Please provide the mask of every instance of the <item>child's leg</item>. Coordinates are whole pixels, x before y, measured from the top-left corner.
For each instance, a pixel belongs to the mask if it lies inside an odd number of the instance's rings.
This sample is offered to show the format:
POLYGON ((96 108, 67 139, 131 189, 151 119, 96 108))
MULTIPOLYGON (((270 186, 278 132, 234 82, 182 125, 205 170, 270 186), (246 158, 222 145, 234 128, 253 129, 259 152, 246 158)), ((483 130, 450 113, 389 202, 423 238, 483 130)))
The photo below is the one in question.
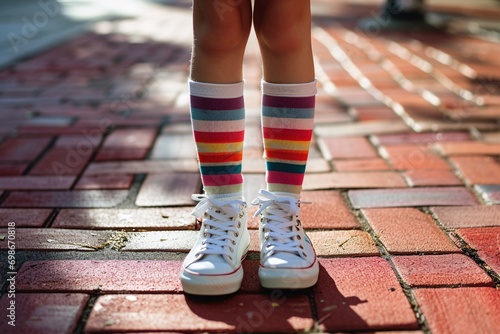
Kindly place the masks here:
POLYGON ((207 194, 220 195, 242 193, 242 181, 241 166, 244 130, 244 110, 242 72, 243 55, 251 27, 251 4, 250 0, 236 2, 232 0, 218 1, 195 0, 193 5, 194 35, 190 88, 191 98, 191 115, 204 189, 207 194))
POLYGON ((311 13, 309 0, 296 0, 292 1, 282 0, 255 0, 254 25, 262 55, 263 61, 264 80, 273 83, 299 83, 310 82, 314 80, 314 67, 311 44, 311 13))
POLYGON ((241 166, 244 130, 244 115, 242 68, 244 50, 251 27, 251 0, 238 1, 230 0, 194 0, 193 10, 194 28, 194 39, 190 85, 191 117, 204 189, 206 194, 193 196, 199 203, 192 213, 197 217, 202 217, 202 224, 197 241, 185 259, 181 268, 180 276, 184 292, 193 294, 210 295, 228 294, 237 291, 240 287, 243 277, 241 262, 247 251, 250 240, 246 225, 247 215, 246 204, 242 195, 242 181, 241 166))
POLYGON ((300 196, 313 128, 316 86, 311 46, 311 31, 310 4, 309 0, 255 0, 254 23, 263 59, 264 79, 262 87, 263 94, 262 119, 266 165, 266 178, 268 191, 261 190, 259 201, 260 207, 257 212, 261 214, 260 232, 261 256, 259 271, 259 277, 263 286, 269 288, 306 288, 315 284, 318 278, 319 268, 315 253, 310 241, 304 232, 300 219, 300 196))
POLYGON ((311 46, 311 27, 310 4, 309 0, 298 0, 294 1, 280 0, 256 0, 254 18, 255 29, 258 37, 263 59, 264 72, 262 117, 265 154, 266 158, 268 190, 281 192, 300 193, 304 175, 312 133, 316 87, 311 46))
POLYGON ((193 27, 194 31, 193 48, 191 63, 191 80, 200 82, 217 83, 234 83, 242 81, 242 66, 244 53, 252 23, 252 9, 250 0, 235 1, 231 0, 217 0, 213 1, 201 0, 193 0, 193 27))

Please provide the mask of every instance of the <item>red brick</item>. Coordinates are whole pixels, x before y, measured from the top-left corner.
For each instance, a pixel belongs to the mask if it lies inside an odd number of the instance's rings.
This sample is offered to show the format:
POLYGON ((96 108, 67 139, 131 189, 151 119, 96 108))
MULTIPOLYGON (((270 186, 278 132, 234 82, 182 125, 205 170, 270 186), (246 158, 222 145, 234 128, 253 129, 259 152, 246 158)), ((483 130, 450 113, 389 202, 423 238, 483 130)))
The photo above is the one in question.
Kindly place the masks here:
POLYGON ((317 285, 313 288, 318 312, 318 316, 321 320, 321 328, 326 332, 418 329, 417 321, 409 303, 405 296, 389 263, 380 257, 366 257, 362 258, 328 259, 321 259, 320 275, 317 285))
POLYGON ((348 137, 344 138, 340 137, 334 138, 322 138, 318 142, 322 151, 323 155, 327 160, 338 159, 370 158, 374 158, 378 157, 377 152, 366 137, 348 137))
POLYGON ((160 135, 156 140, 151 153, 151 159, 181 159, 196 158, 196 147, 194 143, 193 136, 191 133, 183 134, 174 134, 170 133, 160 135))
POLYGON ((368 232, 356 230, 348 230, 346 231, 309 231, 307 234, 311 240, 312 243, 318 256, 365 256, 378 255, 380 254, 368 232))
POLYGON ((476 185, 475 187, 476 191, 480 193, 482 197, 487 204, 500 204, 500 185, 476 185))
POLYGON ((494 285, 492 279, 470 258, 462 254, 446 254, 444 255, 406 256, 394 256, 392 260, 404 281, 412 287, 432 287, 455 286, 467 285, 472 286, 481 286, 494 285))
POLYGON ((98 133, 102 134, 103 130, 99 128, 91 127, 82 127, 73 125, 69 126, 55 126, 33 125, 26 125, 20 126, 17 130, 18 134, 27 135, 78 135, 84 133, 98 133))
POLYGON ((23 173, 26 169, 28 165, 29 164, 21 163, 2 163, 4 164, 0 164, 0 176, 19 176, 23 174, 23 173))
POLYGON ((92 149, 90 146, 88 151, 81 151, 62 149, 53 149, 46 153, 40 161, 30 171, 30 175, 78 175, 84 169, 92 154, 92 149))
POLYGON ((333 172, 331 173, 324 173, 306 174, 304 181, 303 190, 328 189, 353 188, 386 188, 407 187, 406 183, 400 174, 396 172, 333 172))
POLYGON ((155 139, 157 130, 154 128, 142 128, 140 129, 118 129, 112 132, 105 140, 102 146, 106 148, 133 149, 148 149, 153 143, 155 139))
POLYGON ((413 187, 418 186, 454 186, 463 184, 461 180, 450 170, 436 170, 417 169, 413 170, 410 170, 403 173, 408 181, 409 185, 413 187))
POLYGON ((364 209, 363 213, 374 230, 377 236, 391 254, 439 253, 459 252, 459 250, 451 241, 444 232, 439 229, 430 216, 416 209, 410 208, 392 208, 390 209, 364 209))
POLYGON ((25 162, 33 161, 47 146, 50 143, 51 139, 50 137, 29 137, 24 138, 22 137, 20 138, 11 138, 6 141, 0 145, 0 161, 25 162))
POLYGON ((143 183, 136 200, 136 205, 141 206, 162 206, 185 205, 192 205, 191 194, 200 192, 200 175, 193 173, 167 173, 163 174, 156 174, 148 175, 143 183))
POLYGON ((435 146, 438 151, 445 155, 453 156, 458 155, 500 155, 500 143, 489 143, 474 141, 464 141, 462 142, 458 142, 440 143, 435 146))
POLYGON ((74 176, 11 176, 9 177, 0 177, 0 188, 7 190, 30 190, 51 189, 56 190, 65 189, 69 189, 77 178, 74 176))
POLYGON ((481 228, 475 228, 461 229, 457 230, 457 234, 465 240, 473 249, 477 250, 479 256, 496 272, 500 275, 500 227, 485 227, 481 228))
POLYGON ((64 209, 60 211, 51 227, 63 228, 94 229, 141 229, 156 230, 179 229, 194 229, 195 225, 195 218, 191 215, 192 207, 171 207, 167 208, 150 208, 128 209, 64 209))
POLYGON ((478 287, 476 288, 455 288, 433 289, 420 289, 414 290, 414 294, 426 320, 430 330, 434 333, 449 333, 458 334, 481 333, 496 333, 500 327, 500 290, 494 288, 484 287, 478 287))
POLYGON ((360 226, 356 219, 356 218, 346 204, 340 193, 335 191, 303 191, 302 193, 301 200, 305 202, 311 202, 311 204, 305 204, 301 205, 301 213, 303 226, 306 228, 331 229, 347 229, 360 228, 360 226))
POLYGON ((415 145, 407 144, 405 145, 399 145, 385 146, 383 149, 382 154, 387 156, 395 169, 402 170, 425 169, 439 170, 450 169, 449 165, 429 148, 423 145, 415 145))
POLYGON ((171 172, 188 172, 199 173, 199 169, 197 161, 194 159, 183 160, 170 160, 164 161, 160 160, 142 161, 114 162, 110 162, 90 163, 85 172, 85 175, 119 174, 153 174, 171 172))
POLYGON ((355 208, 393 207, 422 206, 437 206, 446 205, 450 206, 477 205, 475 198, 466 188, 458 187, 421 187, 423 188, 401 189, 385 189, 363 190, 350 190, 348 193, 350 200, 355 208))
MULTIPOLYGON (((90 231, 76 230, 58 229, 36 228, 16 228, 16 250, 67 250, 94 251, 104 247, 108 238, 112 235, 112 231, 90 231)), ((0 249, 8 249, 7 240, 0 240, 0 249)), ((1 234, 6 234, 5 228, 1 234)))
MULTIPOLYGON (((37 293, 31 294, 17 293, 15 299, 16 314, 15 325, 15 331, 9 331, 10 325, 6 324, 11 320, 5 316, 0 318, 0 328, 4 328, 4 333, 12 333, 35 334, 43 333, 46 334, 70 334, 74 332, 88 300, 90 296, 83 294, 53 294, 37 293)), ((5 293, 0 300, 0 306, 2 310, 8 309, 11 299, 5 293)))
POLYGON ((0 209, 0 227, 7 227, 9 222, 15 222, 15 227, 41 227, 50 215, 53 210, 49 209, 0 209))
POLYGON ((335 169, 340 172, 359 171, 379 171, 390 170, 390 168, 384 160, 380 158, 372 158, 370 159, 364 159, 342 160, 335 160, 334 163, 335 169))
POLYGON ((70 292, 118 292, 122 291, 153 292, 163 292, 176 293, 182 290, 178 276, 181 265, 181 261, 129 260, 52 260, 48 261, 26 261, 17 273, 16 285, 18 291, 70 292))
POLYGON ((308 298, 304 295, 287 295, 280 291, 276 291, 269 296, 265 295, 246 295, 238 294, 225 297, 213 298, 204 298, 174 294, 108 295, 99 297, 90 315, 85 328, 85 333, 103 332, 162 331, 193 332, 268 332, 268 333, 305 331, 313 326, 313 321, 308 298))
POLYGON ((315 124, 319 124, 323 123, 325 124, 338 123, 351 122, 353 118, 352 116, 345 112, 341 112, 333 111, 327 107, 324 107, 320 105, 316 104, 315 124), (322 110, 323 107, 326 110, 322 110))
MULTIPOLYGON (((310 157, 307 162, 306 169, 306 173, 316 173, 329 172, 332 170, 329 163, 324 159, 320 157, 321 158, 312 158, 311 155, 314 151, 309 151, 310 157)), ((264 160, 261 160, 262 164, 263 166, 264 164, 264 169, 265 171, 265 167, 264 160)), ((245 175, 245 167, 243 167, 243 172, 245 175)))
POLYGON ((78 134, 73 135, 63 135, 58 138, 54 145, 54 147, 62 149, 69 147, 75 150, 80 151, 89 150, 90 146, 94 148, 98 146, 102 140, 102 136, 94 136, 96 135, 91 136, 90 134, 86 135, 78 134))
POLYGON ((338 137, 357 136, 361 136, 399 132, 405 132, 409 130, 408 126, 401 120, 384 120, 382 121, 376 121, 357 123, 348 123, 332 124, 328 123, 324 124, 318 124, 315 128, 315 135, 322 137, 338 137))
POLYGON ((373 96, 372 96, 362 88, 361 87, 353 86, 354 87, 349 87, 341 88, 337 90, 338 94, 349 104, 350 100, 355 99, 367 100, 371 102, 373 100, 373 96))
POLYGON ((100 207, 113 207, 124 201, 128 194, 127 190, 84 190, 80 191, 37 191, 19 192, 15 191, 10 193, 6 200, 2 203, 2 207, 50 207, 73 207, 77 208, 100 207))
POLYGON ((399 119, 399 116, 395 114, 393 110, 388 107, 384 106, 357 106, 351 110, 360 122, 370 121, 377 120, 382 120, 399 119))
POLYGON ((94 161, 115 161, 138 160, 142 160, 146 158, 149 149, 141 149, 143 148, 135 149, 129 149, 125 148, 121 149, 109 148, 101 148, 97 153, 95 157, 94 156, 94 161))
POLYGON ((129 189, 133 183, 134 177, 133 175, 125 175, 120 174, 116 175, 105 175, 89 176, 85 176, 81 177, 77 183, 74 188, 75 190, 106 189, 129 189))
POLYGON ((451 160, 458 168, 465 179, 471 184, 500 184, 500 164, 491 157, 467 156, 469 157, 453 157, 451 160))
POLYGON ((442 224, 447 228, 458 228, 477 227, 500 226, 500 206, 471 206, 469 207, 434 207, 432 210, 442 224))
MULTIPOLYGON (((163 231, 141 232, 129 232, 127 235, 128 240, 125 246, 121 251, 163 251, 187 252, 191 249, 195 242, 200 231, 175 231, 169 231, 168 235, 163 231)), ((252 251, 258 251, 257 240, 252 240, 254 243, 251 248, 252 251)))

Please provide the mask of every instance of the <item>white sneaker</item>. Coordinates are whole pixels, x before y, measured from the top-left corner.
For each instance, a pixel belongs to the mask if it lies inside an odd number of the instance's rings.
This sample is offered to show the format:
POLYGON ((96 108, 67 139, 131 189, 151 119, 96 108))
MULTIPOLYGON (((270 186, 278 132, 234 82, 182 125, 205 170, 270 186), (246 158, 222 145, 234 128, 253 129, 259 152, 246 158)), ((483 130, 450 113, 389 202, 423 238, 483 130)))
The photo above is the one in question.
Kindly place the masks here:
POLYGON ((259 190, 260 196, 251 203, 260 206, 254 217, 261 213, 261 222, 259 226, 260 243, 261 247, 259 274, 262 286, 266 288, 299 289, 311 287, 318 281, 319 267, 315 251, 309 239, 302 228, 300 218, 300 195, 289 193, 270 192, 265 190, 259 190))
POLYGON ((250 239, 247 227, 247 204, 241 196, 214 198, 207 195, 192 195, 193 200, 199 201, 192 214, 198 218, 203 217, 199 236, 195 244, 185 259, 181 267, 180 278, 184 292, 199 295, 218 295, 229 294, 239 290, 243 277, 242 262, 249 248, 250 239))

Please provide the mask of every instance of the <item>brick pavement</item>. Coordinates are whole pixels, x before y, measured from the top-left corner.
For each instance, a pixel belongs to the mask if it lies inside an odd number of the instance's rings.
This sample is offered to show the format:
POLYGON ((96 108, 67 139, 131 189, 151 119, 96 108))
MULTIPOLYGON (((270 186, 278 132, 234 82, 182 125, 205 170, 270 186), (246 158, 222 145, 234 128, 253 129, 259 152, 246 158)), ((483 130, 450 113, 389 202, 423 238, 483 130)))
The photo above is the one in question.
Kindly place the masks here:
MULTIPOLYGON (((184 1, 170 1, 168 6, 152 5, 151 10, 134 18, 100 22, 88 33, 0 71, 0 238, 2 281, 0 329, 15 333, 180 332, 305 332, 492 333, 500 326, 500 94, 499 43, 480 34, 482 29, 463 31, 467 17, 488 19, 492 12, 481 9, 466 11, 469 16, 455 17, 454 30, 361 32, 354 24, 358 18, 373 15, 373 7, 315 1, 313 39, 319 90, 315 131, 305 183, 304 200, 314 202, 303 210, 303 221, 321 259, 320 280, 314 288, 301 291, 262 290, 257 280, 257 223, 249 221, 252 237, 251 252, 244 264, 246 276, 240 293, 211 299, 184 295, 177 277, 180 262, 193 243, 198 225, 189 213, 194 205, 189 196, 201 190, 188 114, 187 78, 190 52, 190 12, 184 1), (16 332, 12 330, 4 313, 9 304, 8 257, 9 222, 16 222, 16 332)), ((245 58, 247 121, 244 162, 246 197, 251 199, 264 182, 259 115, 259 55, 253 36, 245 58)), ((440 12, 463 13, 461 6, 438 6, 440 12)))

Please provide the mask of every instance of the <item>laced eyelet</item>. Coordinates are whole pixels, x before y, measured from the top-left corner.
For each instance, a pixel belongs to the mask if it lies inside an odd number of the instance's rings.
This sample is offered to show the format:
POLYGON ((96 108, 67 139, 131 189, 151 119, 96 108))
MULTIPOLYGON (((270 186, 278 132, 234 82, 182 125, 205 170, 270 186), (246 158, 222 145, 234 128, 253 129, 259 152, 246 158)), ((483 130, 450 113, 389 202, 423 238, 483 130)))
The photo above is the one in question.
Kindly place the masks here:
POLYGON ((235 232, 235 237, 239 237, 239 233, 237 232, 235 232))
POLYGON ((303 249, 305 248, 301 245, 299 245, 300 250, 301 249, 303 249))
POLYGON ((236 241, 232 240, 231 239, 231 243, 234 245, 236 245, 236 241))
POLYGON ((307 254, 304 252, 302 252, 302 255, 305 257, 307 257, 307 254))
POLYGON ((301 240, 302 239, 300 235, 298 235, 297 238, 299 240, 301 240))
POLYGON ((240 221, 239 223, 238 221, 237 228, 241 228, 242 225, 240 221))

